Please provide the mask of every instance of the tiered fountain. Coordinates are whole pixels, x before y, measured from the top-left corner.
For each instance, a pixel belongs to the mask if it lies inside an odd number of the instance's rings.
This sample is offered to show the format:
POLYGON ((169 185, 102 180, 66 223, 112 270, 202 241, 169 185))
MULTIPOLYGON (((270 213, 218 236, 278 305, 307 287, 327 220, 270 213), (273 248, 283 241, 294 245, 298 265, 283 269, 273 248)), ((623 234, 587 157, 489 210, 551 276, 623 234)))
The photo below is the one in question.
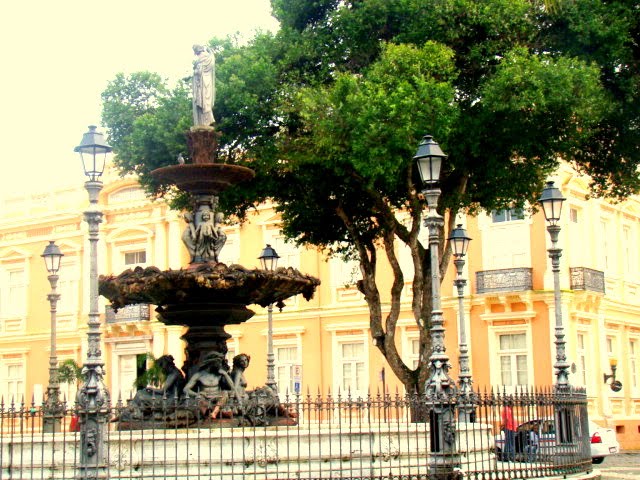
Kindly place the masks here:
MULTIPOLYGON (((217 133, 214 126, 196 124, 187 134, 191 162, 157 169, 151 173, 161 183, 175 185, 179 190, 190 193, 193 208, 184 215, 187 225, 181 237, 192 258, 186 269, 161 271, 154 267, 129 269, 116 276, 101 276, 99 292, 109 300, 115 310, 131 304, 146 303, 156 305, 160 321, 168 325, 182 325, 189 328, 183 337, 186 343, 186 361, 182 368, 183 376, 166 356, 163 360, 168 379, 163 389, 143 390, 130 403, 130 409, 121 416, 126 428, 145 428, 151 421, 156 428, 164 422, 190 424, 198 419, 210 421, 224 417, 225 403, 228 411, 226 415, 263 424, 273 423, 267 418, 258 418, 255 413, 274 412, 275 393, 264 387, 245 393, 241 371, 232 371, 225 359, 227 353, 225 325, 243 323, 254 315, 247 305, 257 304, 263 307, 281 302, 300 293, 309 301, 320 281, 291 268, 280 268, 275 271, 245 268, 239 265, 225 265, 217 260, 226 238, 221 228, 222 214, 217 211, 218 195, 231 186, 254 177, 254 171, 246 167, 217 162, 217 133), (202 398, 188 405, 189 395, 192 391, 202 398), (272 408, 255 408, 261 401, 272 408), (201 393, 208 390, 218 393, 211 395, 201 393), (201 406, 208 401, 208 408, 201 406)), ((194 119, 202 118, 201 109, 195 102, 200 84, 194 80, 194 119)), ((197 60, 194 69, 194 78, 199 76, 197 60)))

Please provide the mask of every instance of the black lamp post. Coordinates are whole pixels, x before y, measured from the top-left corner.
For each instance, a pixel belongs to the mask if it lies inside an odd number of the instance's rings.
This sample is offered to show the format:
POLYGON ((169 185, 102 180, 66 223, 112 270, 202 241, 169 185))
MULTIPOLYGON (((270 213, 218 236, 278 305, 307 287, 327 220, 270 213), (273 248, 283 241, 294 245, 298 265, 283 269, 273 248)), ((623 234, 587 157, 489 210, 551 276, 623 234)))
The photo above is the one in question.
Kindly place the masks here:
POLYGON ((441 190, 437 187, 442 163, 447 157, 430 135, 425 135, 419 145, 416 155, 414 156, 421 179, 426 188, 423 192, 429 209, 424 223, 429 232, 429 240, 432 298, 431 326, 430 333, 431 339, 430 372, 425 389, 426 400, 430 413, 430 439, 431 443, 430 468, 432 474, 448 474, 458 462, 455 441, 455 413, 451 402, 457 390, 454 381, 447 375, 450 366, 444 342, 445 329, 441 302, 439 263, 439 250, 440 234, 445 221, 436 211, 441 190))
MULTIPOLYGON (((267 375, 266 386, 272 389, 274 393, 277 393, 277 386, 275 378, 275 366, 273 346, 273 303, 270 303, 267 308, 268 317, 267 340, 267 375)), ((260 259, 262 269, 272 272, 276 270, 278 259, 280 258, 276 251, 272 248, 270 244, 267 244, 258 258, 260 259)))
POLYGON ((112 151, 112 147, 105 143, 103 134, 96 131, 96 126, 89 126, 89 131, 84 134, 80 143, 73 151, 80 153, 85 175, 89 179, 84 183, 90 200, 89 209, 84 212, 84 219, 88 226, 90 252, 90 265, 89 306, 87 342, 87 355, 83 371, 84 382, 77 395, 77 402, 81 433, 80 478, 101 478, 106 476, 107 466, 106 437, 109 417, 110 397, 103 378, 104 368, 100 343, 101 339, 99 313, 98 288, 97 245, 99 234, 99 225, 102 221, 102 213, 98 207, 98 198, 103 185, 100 179, 105 167, 106 156, 112 151))
MULTIPOLYGON (((458 312, 460 337, 459 350, 459 387, 460 395, 469 401, 472 394, 472 377, 471 373, 466 334, 466 328, 464 316, 464 288, 467 282, 466 279, 462 278, 463 269, 465 262, 464 258, 467 252, 471 239, 460 223, 456 228, 452 231, 449 240, 453 250, 454 259, 457 275, 454 284, 457 288, 458 298, 458 312)), ((465 421, 469 421, 471 416, 472 407, 469 407, 460 412, 461 420, 465 421)))
POLYGON ((60 431, 61 420, 62 416, 62 406, 60 402, 60 393, 58 375, 58 367, 56 337, 56 330, 57 324, 56 319, 57 303, 60 297, 56 290, 58 279, 59 279, 58 272, 60 268, 61 259, 63 255, 54 241, 50 241, 46 247, 42 255, 48 272, 48 279, 50 284, 51 292, 46 296, 50 304, 51 332, 50 342, 49 381, 47 389, 47 397, 44 407, 44 416, 43 431, 51 433, 60 431))
POLYGON ((555 326, 556 362, 555 364, 556 384, 557 389, 567 389, 569 386, 569 373, 570 365, 567 361, 565 349, 564 331, 562 318, 560 284, 560 258, 563 250, 557 246, 559 235, 561 228, 558 224, 561 217, 562 206, 565 199, 559 189, 551 181, 546 183, 539 201, 542 206, 545 217, 548 224, 547 228, 552 242, 551 248, 547 249, 552 262, 552 268, 554 284, 555 326))

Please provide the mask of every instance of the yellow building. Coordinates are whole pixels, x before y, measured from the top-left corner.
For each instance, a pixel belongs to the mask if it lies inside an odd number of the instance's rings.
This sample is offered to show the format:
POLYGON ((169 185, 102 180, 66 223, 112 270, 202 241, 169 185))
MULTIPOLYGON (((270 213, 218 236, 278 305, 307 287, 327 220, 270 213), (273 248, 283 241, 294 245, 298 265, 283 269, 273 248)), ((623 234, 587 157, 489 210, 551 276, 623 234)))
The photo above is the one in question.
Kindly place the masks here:
MULTIPOLYGON (((587 199, 587 182, 564 167, 555 180, 566 198, 560 232, 562 309, 572 384, 587 386, 591 419, 616 428, 622 448, 640 448, 640 257, 637 246, 640 235, 640 198, 617 204, 587 199), (603 380, 612 359, 617 360, 617 378, 624 388, 615 394, 603 380)), ((50 321, 47 272, 40 256, 49 240, 54 240, 64 254, 60 274, 57 332, 59 361, 70 357, 81 363, 85 357, 88 305, 88 237, 82 214, 89 201, 80 184, 78 188, 3 199, 0 204, 0 393, 6 405, 13 398, 40 403, 48 381, 50 321)), ((550 243, 542 213, 529 216, 514 209, 462 220, 473 240, 466 259, 465 313, 475 387, 513 389, 518 386, 553 384, 555 317, 552 273, 546 251, 550 243)), ((403 388, 390 374, 380 375, 385 363, 370 339, 367 306, 354 284, 359 274, 358 264, 325 258, 313 250, 301 250, 283 241, 276 213, 267 205, 259 207, 244 225, 226 227, 227 242, 221 253, 221 261, 255 267, 264 244, 271 244, 281 257, 279 266, 291 266, 322 280, 313 300, 291 299, 282 311, 274 310, 274 345, 277 381, 281 394, 299 389, 303 393, 350 391, 351 396, 382 392, 383 386, 392 393, 403 388)), ((105 216, 100 229, 99 273, 117 273, 138 265, 178 269, 189 261, 180 239, 184 225, 179 215, 160 201, 149 202, 133 179, 107 178, 98 203, 105 216)), ((101 309, 105 312, 102 333, 107 385, 114 399, 129 397, 144 354, 172 354, 180 366, 184 358, 181 327, 165 326, 156 320, 152 306, 132 306, 113 314, 101 299, 101 309)), ((266 378, 266 310, 256 306, 256 315, 244 324, 227 327, 229 355, 249 353, 253 361, 246 374, 249 385, 263 385, 266 378)), ((457 377, 457 290, 452 286, 455 273, 452 265, 442 283, 447 349, 454 367, 451 374, 457 377)), ((399 348, 408 363, 417 363, 417 331, 407 299, 398 327, 399 348)), ((400 258, 408 269, 409 254, 400 248, 400 258)), ((73 399, 74 386, 64 386, 63 393, 73 399)))

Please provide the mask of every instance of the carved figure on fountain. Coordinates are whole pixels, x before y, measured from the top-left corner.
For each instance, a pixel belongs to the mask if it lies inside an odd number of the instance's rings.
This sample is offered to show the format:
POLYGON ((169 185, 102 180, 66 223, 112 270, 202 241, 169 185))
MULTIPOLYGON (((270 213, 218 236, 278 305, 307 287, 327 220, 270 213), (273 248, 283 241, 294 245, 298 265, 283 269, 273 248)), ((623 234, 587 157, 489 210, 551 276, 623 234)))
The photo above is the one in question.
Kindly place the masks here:
POLYGON ((157 359, 155 363, 161 370, 165 378, 163 385, 159 388, 148 386, 137 391, 134 397, 128 402, 127 407, 120 416, 120 421, 162 421, 169 420, 176 409, 171 407, 177 405, 181 400, 186 381, 182 372, 175 364, 173 356, 169 355, 163 355, 157 359))
POLYGON ((187 224, 183 232, 181 239, 188 251, 192 262, 196 254, 196 229, 193 218, 193 214, 190 212, 186 212, 183 214, 183 218, 187 224))
POLYGON ((206 356, 198 367, 198 369, 190 378, 184 388, 184 393, 189 397, 196 399, 200 414, 203 419, 210 417, 214 419, 218 417, 222 409, 227 405, 230 396, 230 392, 235 396, 233 389, 233 381, 229 375, 228 366, 224 356, 217 352, 211 352, 211 354, 206 356))

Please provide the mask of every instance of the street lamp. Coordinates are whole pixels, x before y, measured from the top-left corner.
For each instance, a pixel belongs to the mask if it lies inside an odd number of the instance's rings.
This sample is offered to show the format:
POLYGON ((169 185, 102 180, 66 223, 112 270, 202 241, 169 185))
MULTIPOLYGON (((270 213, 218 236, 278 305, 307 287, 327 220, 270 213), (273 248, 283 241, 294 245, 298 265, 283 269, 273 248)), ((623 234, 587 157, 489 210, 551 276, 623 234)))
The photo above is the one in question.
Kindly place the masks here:
MULTIPOLYGON (((466 336, 466 327, 464 317, 464 299, 463 294, 466 283, 466 279, 462 278, 463 269, 465 262, 464 258, 467 252, 471 239, 468 235, 462 224, 458 224, 456 228, 452 231, 449 240, 453 250, 454 259, 457 275, 454 284, 457 288, 458 294, 458 309, 460 340, 459 347, 459 387, 461 396, 468 401, 472 393, 472 375, 471 375, 467 341, 466 336)), ((461 420, 466 421, 470 420, 472 411, 471 407, 467 407, 461 413, 461 420)))
POLYGON ((557 388, 561 390, 569 388, 569 371, 570 365, 567 361, 565 350, 564 330, 562 320, 560 288, 560 258, 563 250, 557 246, 559 235, 561 228, 558 224, 561 216, 562 206, 565 199, 559 189, 554 186, 554 182, 548 181, 543 190, 539 201, 542 206, 545 217, 548 224, 547 229, 550 236, 552 245, 548 250, 549 256, 552 262, 552 268, 554 284, 555 326, 556 361, 555 365, 556 383, 557 388))
POLYGON ((430 135, 425 135, 419 145, 416 155, 414 156, 421 179, 426 188, 423 192, 427 201, 428 211, 424 224, 428 228, 429 238, 432 295, 431 327, 430 332, 431 341, 430 372, 425 389, 426 400, 430 408, 430 436, 431 444, 430 469, 433 474, 450 472, 454 465, 456 455, 455 450, 455 418, 452 401, 456 392, 455 382, 449 377, 448 372, 450 368, 449 359, 445 352, 444 336, 445 332, 443 314, 441 307, 439 260, 439 250, 440 234, 445 221, 436 211, 441 190, 437 187, 442 163, 447 157, 430 135))
MULTIPOLYGON (((267 340, 267 375, 266 386, 272 389, 274 393, 277 393, 277 385, 275 379, 275 367, 273 347, 273 303, 270 303, 267 308, 268 317, 267 340)), ((261 263, 262 269, 272 272, 276 269, 278 259, 280 258, 276 251, 272 248, 270 244, 267 244, 258 257, 261 263)))
POLYGON ((619 392, 623 386, 621 382, 616 379, 617 364, 617 360, 612 358, 610 361, 611 374, 604 373, 603 376, 604 383, 607 384, 608 381, 611 380, 610 387, 613 392, 619 392))
POLYGON ((80 153, 84 171, 88 179, 85 183, 85 188, 88 192, 90 205, 88 210, 84 212, 84 219, 88 226, 90 265, 89 305, 87 343, 87 355, 83 370, 84 382, 77 395, 77 401, 81 435, 81 445, 80 460, 81 478, 101 478, 106 475, 106 437, 110 402, 109 393, 104 383, 104 364, 100 344, 100 329, 98 291, 97 245, 99 234, 99 225, 102 221, 102 213, 98 207, 99 194, 103 186, 100 178, 104 170, 107 154, 113 150, 105 141, 102 133, 96 131, 96 127, 92 125, 83 136, 80 144, 73 151, 80 153))
POLYGON ((49 381, 47 389, 47 396, 44 408, 44 416, 43 431, 50 433, 59 432, 62 415, 62 406, 60 402, 60 393, 58 377, 58 368, 56 338, 56 308, 60 295, 56 291, 57 283, 59 278, 58 273, 60 266, 61 259, 63 255, 54 241, 49 241, 42 255, 49 275, 47 277, 50 283, 51 291, 47 296, 50 306, 51 329, 50 340, 51 348, 49 366, 49 381))

